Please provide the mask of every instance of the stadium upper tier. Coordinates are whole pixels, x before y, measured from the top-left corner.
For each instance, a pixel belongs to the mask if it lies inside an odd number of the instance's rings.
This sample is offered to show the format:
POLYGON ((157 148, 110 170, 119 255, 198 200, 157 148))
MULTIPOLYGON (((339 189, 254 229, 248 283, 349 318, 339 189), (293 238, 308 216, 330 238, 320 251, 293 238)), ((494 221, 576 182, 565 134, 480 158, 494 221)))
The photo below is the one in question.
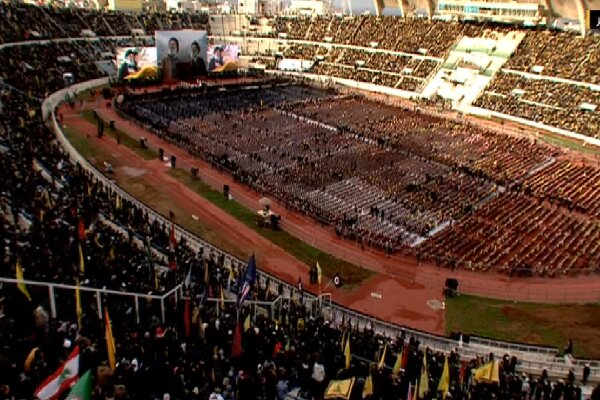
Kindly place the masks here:
MULTIPOLYGON (((2 4, 0 10, 0 43, 7 43, 36 39, 80 37, 91 31, 100 37, 115 36, 130 36, 134 29, 151 36, 155 30, 204 29, 240 46, 242 57, 248 61, 258 61, 275 70, 279 58, 309 61, 311 66, 304 73, 373 85, 386 90, 404 91, 406 95, 450 104, 459 109, 474 106, 494 113, 518 117, 595 138, 600 130, 600 115, 596 108, 600 103, 600 35, 590 34, 582 37, 566 32, 527 29, 506 25, 447 22, 400 18, 363 16, 342 18, 325 16, 312 19, 275 17, 254 25, 245 16, 237 16, 237 22, 226 26, 222 17, 203 14, 187 14, 153 13, 142 15, 2 4)), ((118 43, 102 40, 94 47, 111 53, 118 43)), ((86 63, 100 56, 95 52, 92 57, 86 54, 83 59, 86 63)), ((12 59, 9 49, 6 58, 12 59)))

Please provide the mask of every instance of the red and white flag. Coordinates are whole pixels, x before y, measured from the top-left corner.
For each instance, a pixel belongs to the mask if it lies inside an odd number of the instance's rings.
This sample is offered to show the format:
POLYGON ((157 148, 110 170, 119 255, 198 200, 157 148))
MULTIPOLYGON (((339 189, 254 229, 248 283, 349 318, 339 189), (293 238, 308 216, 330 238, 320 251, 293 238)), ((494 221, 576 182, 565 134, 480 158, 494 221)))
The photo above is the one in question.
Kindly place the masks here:
POLYGON ((79 348, 75 346, 75 348, 63 365, 62 365, 38 387, 35 393, 36 398, 43 400, 53 400, 58 398, 65 391, 70 389, 79 379, 79 348))

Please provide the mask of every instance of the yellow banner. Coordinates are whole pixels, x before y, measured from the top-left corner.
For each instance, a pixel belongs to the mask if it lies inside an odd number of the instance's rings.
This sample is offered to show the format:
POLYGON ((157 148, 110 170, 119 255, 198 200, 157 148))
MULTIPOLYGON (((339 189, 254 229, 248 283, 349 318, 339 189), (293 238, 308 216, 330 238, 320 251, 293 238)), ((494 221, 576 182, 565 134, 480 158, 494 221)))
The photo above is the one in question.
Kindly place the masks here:
POLYGON ((324 399, 331 399, 340 398, 348 400, 350 397, 355 380, 355 378, 351 378, 344 380, 332 380, 329 384, 325 392, 324 399))

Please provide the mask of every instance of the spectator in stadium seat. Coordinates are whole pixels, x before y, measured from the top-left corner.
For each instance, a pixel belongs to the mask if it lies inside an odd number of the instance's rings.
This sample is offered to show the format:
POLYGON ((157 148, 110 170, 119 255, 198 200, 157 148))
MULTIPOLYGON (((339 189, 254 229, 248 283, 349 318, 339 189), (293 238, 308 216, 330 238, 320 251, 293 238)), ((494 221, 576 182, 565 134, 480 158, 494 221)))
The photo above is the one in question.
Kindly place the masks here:
POLYGON ((204 60, 201 56, 201 49, 199 43, 196 41, 194 41, 191 46, 191 73, 193 77, 205 76, 207 73, 206 64, 204 60))

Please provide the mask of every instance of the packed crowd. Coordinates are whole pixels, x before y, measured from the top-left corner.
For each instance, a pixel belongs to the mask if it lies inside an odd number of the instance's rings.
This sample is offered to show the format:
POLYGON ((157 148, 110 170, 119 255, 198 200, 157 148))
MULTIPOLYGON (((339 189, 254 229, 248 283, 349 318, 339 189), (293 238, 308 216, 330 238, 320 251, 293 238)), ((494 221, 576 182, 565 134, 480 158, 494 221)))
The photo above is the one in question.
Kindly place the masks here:
POLYGON ((588 87, 552 81, 547 79, 535 79, 518 75, 499 72, 485 92, 474 105, 495 111, 524 118, 597 138, 600 131, 600 114, 596 107, 600 106, 600 97, 599 92, 588 87), (585 103, 591 105, 594 109, 585 109, 585 103))
MULTIPOLYGON (((167 302, 164 321, 160 309, 151 303, 140 303, 136 314, 129 303, 115 296, 103 300, 112 324, 112 337, 116 345, 116 365, 111 369, 104 323, 94 301, 82 302, 81 318, 64 310, 75 310, 72 300, 56 298, 63 317, 51 320, 42 307, 32 310, 38 304, 35 296, 29 301, 20 298, 20 292, 4 289, 0 336, 4 344, 0 354, 0 383, 3 398, 33 398, 33 392, 66 358, 76 345, 80 349, 79 372, 92 371, 94 378, 92 399, 256 399, 273 400, 322 398, 330 380, 357 379, 348 399, 406 399, 414 393, 426 400, 439 398, 482 399, 522 399, 561 398, 576 400, 582 399, 582 385, 587 384, 586 372, 572 370, 564 379, 552 380, 544 370, 540 376, 522 374, 517 358, 506 355, 499 359, 493 354, 473 359, 463 359, 455 352, 444 354, 421 346, 418 341, 404 335, 388 338, 377 335, 368 326, 360 331, 355 323, 334 317, 330 322, 307 310, 300 297, 283 304, 272 317, 253 309, 249 302, 239 311, 234 303, 205 300, 207 285, 201 280, 192 280, 184 300, 167 302), (495 358, 495 373, 482 373, 477 371, 495 358)), ((272 301, 279 293, 269 291, 267 285, 256 284, 252 290, 251 299, 272 301)), ((597 400, 600 393, 597 389, 590 398, 597 400)))
POLYGON ((600 84, 600 78, 597 72, 600 68, 600 58, 597 53, 600 48, 600 36, 594 33, 590 33, 584 37, 571 32, 564 32, 541 30, 533 30, 528 32, 516 51, 504 67, 508 69, 513 69, 527 72, 531 72, 534 66, 543 67, 542 75, 551 76, 596 84, 600 84))
MULTIPOLYGON (((206 301, 228 286, 235 291, 241 272, 213 253, 192 250, 182 241, 177 242, 174 258, 178 277, 168 270, 157 282, 147 264, 162 264, 172 239, 168 229, 96 181, 67 158, 39 116, 40 99, 63 86, 62 73, 72 71, 76 82, 102 75, 92 64, 99 47, 80 42, 14 47, 1 51, 3 88, 0 96, 0 163, 5 177, 0 184, 2 213, 0 231, 4 246, 0 246, 1 276, 15 277, 18 264, 25 278, 73 283, 79 278, 79 284, 141 293, 162 292, 190 273, 189 308, 184 300, 166 302, 165 320, 156 302, 141 302, 136 314, 130 301, 116 296, 103 299, 112 320, 118 364, 113 372, 108 365, 104 323, 92 297, 82 293, 81 314, 76 309, 75 295, 56 296, 59 319, 48 317, 47 293, 31 285, 21 289, 9 284, 0 286, 0 396, 4 399, 34 398, 33 391, 61 364, 76 345, 80 350, 79 372, 94 371, 94 399, 282 399, 294 387, 303 396, 320 398, 329 380, 359 377, 350 398, 361 399, 365 390, 375 399, 404 399, 417 381, 426 400, 436 398, 439 381, 447 375, 447 385, 442 384, 441 396, 465 399, 551 399, 579 400, 586 375, 571 373, 563 381, 551 382, 547 374, 526 377, 519 371, 517 359, 503 356, 496 384, 477 383, 471 372, 493 356, 472 360, 461 360, 457 353, 443 354, 424 349, 412 337, 386 338, 374 335, 370 328, 360 332, 350 321, 325 321, 306 310, 299 302, 285 303, 272 320, 246 306, 238 317, 235 305, 206 301), (54 59, 60 54, 68 55, 72 64, 54 59), (84 254, 83 269, 79 254, 80 245, 84 254), (444 374, 444 359, 448 360, 448 374, 444 374), (138 242, 147 242, 149 250, 138 242)), ((62 11, 43 9, 31 11, 32 18, 22 6, 2 5, 2 40, 26 40, 32 32, 6 24, 6 15, 27 22, 15 25, 33 27, 42 35, 57 36, 77 34, 77 23, 54 29, 62 11)), ((92 16, 80 15, 88 26, 115 32, 128 29, 122 18, 143 19, 146 29, 175 25, 181 16, 166 17, 172 24, 152 17, 92 16)), ((252 104, 281 104, 297 98, 328 98, 318 92, 291 88, 248 102, 252 104)), ((411 171, 427 170, 434 180, 448 168, 416 155, 404 156, 411 171)), ((268 284, 255 284, 250 299, 273 300, 279 293, 267 292, 268 284)), ((338 134, 340 151, 350 141, 356 148, 373 146, 369 141, 357 144, 352 135, 338 134)), ((306 135, 317 143, 332 132, 320 124, 306 135)), ((269 129, 272 117, 266 110, 254 120, 261 129, 269 129)), ((525 160, 507 173, 520 176, 527 169, 525 160)), ((264 154, 270 164, 280 166, 282 159, 264 154)), ((373 209, 371 215, 384 220, 384 211, 373 209)), ((289 104, 289 112, 299 113, 299 104, 289 104)), ((231 115, 240 107, 236 103, 225 112, 231 115)), ((372 131, 366 134, 372 138, 387 139, 372 131)), ((481 133, 479 145, 492 137, 481 133)), ((336 129, 351 129, 348 121, 336 129)), ((600 390, 596 390, 591 399, 600 399, 600 390)), ((435 145, 426 151, 439 152, 435 145)), ((215 107, 232 102, 225 99, 215 107)), ((346 180, 352 186, 358 181, 346 180)))
POLYGON ((338 233, 368 245, 393 250, 405 245, 419 242, 442 223, 449 222, 451 226, 425 241, 413 251, 417 256, 449 267, 476 270, 492 269, 510 274, 547 275, 597 271, 596 223, 584 221, 572 211, 584 215, 597 215, 597 188, 582 182, 593 182, 598 169, 553 160, 556 153, 531 141, 495 134, 470 125, 408 110, 385 106, 359 97, 317 96, 312 100, 299 101, 301 96, 265 102, 258 108, 260 95, 221 95, 214 104, 210 95, 188 105, 186 99, 150 101, 142 97, 126 103, 126 112, 150 125, 161 127, 160 134, 187 148, 191 152, 233 172, 236 177, 260 191, 270 193, 290 206, 335 226, 338 233), (497 183, 518 194, 507 196, 497 190, 497 183), (217 111, 222 102, 227 104, 224 114, 217 111), (523 235, 523 240, 510 240, 515 235, 523 235), (536 214, 534 225, 528 218, 536 214))
POLYGON ((321 42, 326 38, 331 38, 333 43, 366 47, 371 47, 371 43, 377 43, 377 48, 413 54, 425 54, 437 57, 443 56, 455 42, 456 38, 466 30, 468 34, 476 35, 483 30, 483 26, 431 21, 424 19, 407 19, 392 17, 375 17, 371 16, 341 17, 333 16, 313 19, 292 17, 277 17, 274 22, 275 32, 286 34, 288 38, 321 42))
POLYGON ((133 29, 141 29, 148 35, 153 35, 155 30, 190 29, 209 30, 208 15, 201 13, 172 13, 162 12, 138 14, 134 13, 111 13, 85 9, 73 8, 42 7, 17 3, 11 3, 3 2, 0 6, 0 43, 8 43, 21 41, 54 38, 76 38, 81 37, 84 30, 90 30, 98 36, 130 36, 133 29))
MULTIPOLYGON (((479 37, 492 36, 497 32, 509 32, 510 27, 491 24, 454 24, 388 17, 359 16, 355 17, 321 17, 314 19, 279 17, 275 23, 276 31, 285 33, 291 38, 324 43, 326 38, 334 44, 353 45, 439 57, 443 57, 460 36, 479 37)), ((480 96, 475 105, 484 108, 554 126, 597 138, 600 127, 597 91, 584 86, 555 82, 547 79, 539 80, 524 78, 500 72, 485 93, 480 96), (524 94, 512 94, 513 89, 525 90, 524 94), (581 106, 585 103, 590 103, 592 108, 581 106)), ((317 53, 325 58, 313 69, 319 74, 418 92, 422 89, 422 79, 429 77, 438 65, 434 60, 419 60, 411 57, 371 52, 367 50, 328 48, 323 45, 291 45, 285 52, 286 57, 309 59, 314 59, 317 53)), ((570 79, 586 83, 598 84, 600 35, 592 33, 582 38, 572 33, 541 30, 527 30, 525 37, 504 68, 532 72, 532 68, 542 68, 541 75, 570 79)))
POLYGON ((295 113, 333 126, 371 140, 388 142, 391 146, 423 158, 444 164, 452 168, 465 169, 471 174, 489 178, 501 184, 508 184, 524 175, 533 168, 553 155, 549 150, 530 141, 489 132, 466 122, 443 118, 405 108, 393 107, 360 98, 349 98, 340 100, 322 101, 291 108, 295 113))
POLYGON ((511 275, 528 276, 554 276, 562 274, 595 273, 599 271, 600 261, 600 227, 596 221, 574 214, 542 201, 522 194, 511 193, 502 195, 485 205, 470 216, 457 223, 420 245, 417 251, 421 258, 433 260, 440 265, 471 270, 492 270, 502 271, 511 275))
MULTIPOLYGON (((347 18, 325 16, 313 19, 278 17, 273 21, 276 34, 282 33, 293 39, 303 39, 323 43, 327 37, 335 44, 352 45, 438 57, 443 57, 458 38, 464 35, 474 37, 489 35, 490 29, 499 32, 509 31, 510 27, 491 24, 462 24, 390 17, 362 16, 347 18)), ((19 4, 1 4, 0 9, 0 42, 11 42, 31 39, 81 36, 83 30, 90 29, 99 36, 130 35, 133 29, 143 29, 148 36, 158 29, 210 29, 208 15, 195 13, 150 13, 141 15, 48 7, 38 7, 19 4)), ((583 102, 598 106, 596 91, 582 87, 543 80, 518 79, 503 73, 494 78, 491 88, 476 101, 477 106, 528 119, 595 137, 600 129, 600 122, 597 109, 582 109, 583 102), (514 88, 525 90, 524 96, 510 94, 514 88), (558 92, 564 95, 552 96, 548 94, 558 92), (502 92, 507 96, 495 96, 502 92)), ((420 92, 425 81, 439 64, 433 60, 420 60, 410 56, 392 55, 362 50, 333 48, 304 44, 295 44, 283 49, 285 57, 313 60, 316 56, 325 57, 314 69, 316 73, 415 92, 420 92)), ((568 33, 528 30, 516 53, 509 59, 506 68, 530 72, 533 66, 543 67, 542 74, 592 83, 596 83, 597 58, 598 35, 591 34, 581 38, 568 33), (556 48, 561 49, 560 57, 556 57, 556 48)), ((264 59, 273 68, 274 59, 264 59)))
POLYGON ((317 96, 312 100, 300 100, 301 96, 268 100, 280 88, 257 93, 248 91, 186 98, 167 99, 140 97, 123 102, 122 111, 156 129, 158 134, 183 146, 190 152, 231 171, 239 179, 260 191, 272 194, 294 208, 336 227, 338 233, 368 245, 393 250, 416 242, 443 223, 460 219, 497 190, 494 182, 510 185, 540 164, 550 159, 550 151, 526 141, 490 133, 466 124, 383 105, 357 97, 317 96), (520 144, 518 154, 514 150, 516 141, 520 144))

